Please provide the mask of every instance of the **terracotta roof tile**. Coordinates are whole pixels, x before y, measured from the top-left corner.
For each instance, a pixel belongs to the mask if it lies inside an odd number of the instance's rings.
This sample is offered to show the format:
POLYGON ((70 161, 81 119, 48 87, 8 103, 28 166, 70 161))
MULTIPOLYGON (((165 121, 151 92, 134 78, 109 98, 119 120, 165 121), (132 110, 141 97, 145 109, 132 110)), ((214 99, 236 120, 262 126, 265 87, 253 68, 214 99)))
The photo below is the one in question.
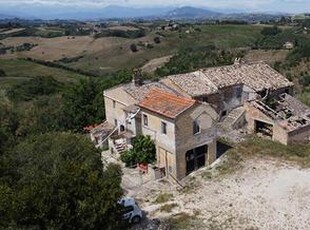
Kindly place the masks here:
POLYGON ((172 94, 159 89, 152 89, 149 93, 139 104, 140 107, 162 115, 166 117, 174 119, 175 118, 181 113, 188 109, 194 105, 196 101, 194 100, 172 94))

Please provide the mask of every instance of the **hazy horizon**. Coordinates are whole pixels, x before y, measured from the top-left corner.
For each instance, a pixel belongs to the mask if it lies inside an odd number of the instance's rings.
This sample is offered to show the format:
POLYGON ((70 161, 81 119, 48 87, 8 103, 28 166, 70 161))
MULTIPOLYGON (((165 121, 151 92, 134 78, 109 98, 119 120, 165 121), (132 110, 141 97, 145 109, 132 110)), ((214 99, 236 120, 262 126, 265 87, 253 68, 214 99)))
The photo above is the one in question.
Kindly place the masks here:
POLYGON ((236 0, 184 0, 157 0, 156 2, 152 1, 138 0, 0 0, 0 12, 5 11, 9 11, 22 10, 23 7, 32 8, 49 8, 53 9, 56 8, 64 10, 77 9, 83 8, 84 10, 89 9, 103 8, 110 5, 114 5, 128 7, 141 8, 148 7, 146 8, 159 7, 175 7, 188 6, 218 9, 229 9, 242 10, 254 12, 273 12, 296 13, 304 13, 310 11, 310 0, 236 0))

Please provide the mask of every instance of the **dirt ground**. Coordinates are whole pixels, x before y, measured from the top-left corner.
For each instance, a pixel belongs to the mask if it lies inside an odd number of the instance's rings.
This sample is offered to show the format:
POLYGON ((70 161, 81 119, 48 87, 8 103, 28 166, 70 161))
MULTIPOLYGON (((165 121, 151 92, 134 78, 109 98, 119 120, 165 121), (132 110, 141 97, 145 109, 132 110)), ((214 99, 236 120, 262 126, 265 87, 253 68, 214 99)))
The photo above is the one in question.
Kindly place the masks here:
MULTIPOLYGON (((253 156, 250 158, 244 158, 240 164, 240 169, 227 173, 220 173, 220 170, 214 169, 202 169, 189 176, 184 183, 186 186, 181 188, 166 181, 146 181, 138 186, 131 186, 128 190, 127 196, 135 197, 141 207, 146 214, 147 220, 158 219, 162 221, 173 218, 177 216, 181 216, 176 224, 175 229, 262 229, 268 229, 272 230, 279 229, 310 229, 310 169, 303 169, 296 165, 278 159, 267 157, 263 159, 253 156)), ((145 220, 141 229, 157 229, 150 227, 146 227, 145 220)), ((139 229, 138 225, 135 229, 139 229)))
POLYGON ((147 73, 151 73, 153 72, 158 68, 165 64, 166 63, 170 61, 168 60, 170 60, 172 56, 170 54, 169 56, 165 56, 160 58, 156 58, 151 60, 147 63, 141 68, 143 70, 141 71, 147 73))
POLYGON ((7 54, 2 56, 3 58, 22 57, 32 57, 30 58, 52 61, 61 59, 65 57, 74 57, 100 51, 103 52, 108 52, 109 50, 119 46, 123 44, 126 39, 110 37, 95 39, 89 36, 71 36, 67 37, 48 38, 32 37, 10 37, 5 39, 1 41, 5 46, 17 46, 27 42, 39 45, 35 47, 29 51, 25 51, 12 54, 7 54))

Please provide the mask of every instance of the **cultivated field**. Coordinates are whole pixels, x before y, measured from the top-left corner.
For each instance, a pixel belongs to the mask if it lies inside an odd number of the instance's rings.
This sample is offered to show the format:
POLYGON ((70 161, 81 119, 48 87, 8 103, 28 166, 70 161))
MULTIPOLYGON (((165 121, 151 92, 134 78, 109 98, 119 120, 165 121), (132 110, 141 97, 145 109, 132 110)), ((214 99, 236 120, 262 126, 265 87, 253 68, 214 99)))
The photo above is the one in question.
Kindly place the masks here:
POLYGON ((95 39, 90 36, 75 36, 51 38, 29 37, 10 37, 0 41, 6 46, 16 46, 25 43, 39 44, 29 51, 17 52, 11 54, 1 55, 0 58, 5 58, 28 57, 49 61, 55 61, 66 58, 82 57, 77 60, 72 62, 62 64, 78 69, 95 72, 100 75, 126 68, 141 67, 151 60, 157 58, 173 55, 180 49, 193 48, 198 48, 203 46, 212 45, 225 49, 230 49, 250 46, 260 35, 261 26, 242 25, 187 25, 180 31, 154 31, 150 32, 144 37, 135 39, 108 37, 95 39), (136 44, 138 48, 138 52, 134 53, 129 48, 131 44, 136 44), (153 40, 157 36, 161 37, 161 44, 155 44, 153 40), (153 43, 154 48, 146 48, 145 43, 153 43))
POLYGON ((2 35, 8 35, 18 32, 25 30, 25 28, 14 28, 16 29, 4 30, 0 31, 0 35, 4 34, 2 35))
POLYGON ((89 36, 79 36, 75 37, 70 36, 70 37, 45 38, 35 37, 13 37, 7 38, 1 41, 5 46, 16 46, 20 45, 24 43, 28 43, 39 44, 35 47, 29 51, 25 51, 12 54, 4 55, 1 57, 30 57, 34 59, 37 59, 49 61, 53 61, 61 59, 67 57, 74 57, 76 56, 94 53, 98 51, 106 51, 124 43, 124 39, 120 38, 103 38, 95 39, 89 36))

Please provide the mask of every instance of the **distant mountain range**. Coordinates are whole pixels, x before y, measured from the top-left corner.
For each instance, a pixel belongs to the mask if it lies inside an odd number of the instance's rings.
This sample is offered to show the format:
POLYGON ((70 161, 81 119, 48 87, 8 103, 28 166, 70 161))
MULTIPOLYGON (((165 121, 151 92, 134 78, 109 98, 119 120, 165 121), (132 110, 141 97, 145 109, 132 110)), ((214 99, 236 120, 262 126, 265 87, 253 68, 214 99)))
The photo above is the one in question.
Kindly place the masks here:
POLYGON ((186 6, 185 7, 177 8, 171 11, 166 14, 166 17, 171 18, 177 18, 175 19, 184 18, 191 18, 193 19, 198 18, 213 17, 217 17, 221 15, 221 13, 213 11, 208 9, 204 9, 186 6))
POLYGON ((0 19, 11 19, 16 17, 14 16, 5 14, 1 14, 0 12, 0 19))
POLYGON ((8 8, 7 9, 2 7, 0 10, 0 19, 18 17, 24 19, 42 19, 46 20, 55 19, 69 19, 84 20, 97 19, 120 18, 146 18, 150 17, 154 18, 171 19, 188 19, 211 18, 218 18, 225 17, 225 15, 239 14, 248 14, 239 10, 226 9, 228 10, 221 9, 220 12, 215 9, 198 8, 186 6, 178 8, 168 7, 144 8, 139 8, 116 6, 112 5, 104 8, 92 9, 68 8, 60 8, 56 6, 47 8, 43 5, 24 5, 13 10, 8 8))

